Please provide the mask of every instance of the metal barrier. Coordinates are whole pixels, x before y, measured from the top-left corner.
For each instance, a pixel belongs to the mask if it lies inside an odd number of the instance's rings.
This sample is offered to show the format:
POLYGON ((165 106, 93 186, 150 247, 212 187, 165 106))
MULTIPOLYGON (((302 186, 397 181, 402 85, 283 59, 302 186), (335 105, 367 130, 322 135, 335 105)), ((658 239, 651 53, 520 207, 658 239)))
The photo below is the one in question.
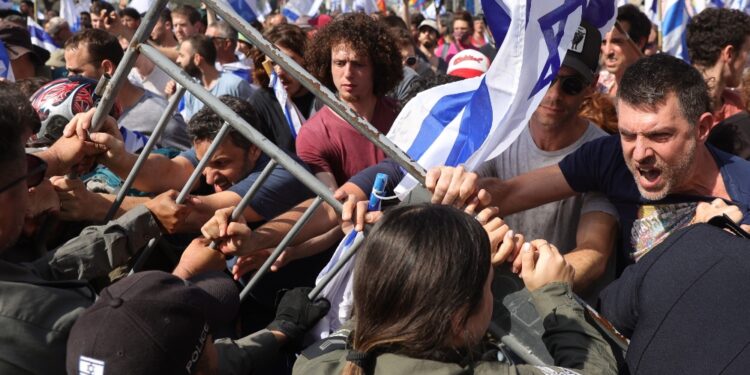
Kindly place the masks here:
MULTIPOLYGON (((156 0, 145 16, 129 45, 98 106, 93 121, 92 131, 99 129, 114 103, 115 96, 133 65, 138 52, 148 58, 181 86, 161 118, 151 138, 135 164, 107 215, 107 220, 114 216, 126 194, 169 120, 179 100, 187 90, 226 121, 198 164, 177 198, 177 203, 183 202, 202 173, 206 164, 231 128, 239 132, 272 159, 232 213, 232 220, 236 220, 273 169, 279 164, 285 168, 318 196, 277 246, 271 255, 256 273, 240 294, 243 299, 265 274, 323 201, 331 205, 336 212, 341 213, 342 204, 335 200, 326 186, 289 156, 190 77, 179 67, 153 47, 144 43, 168 0, 156 0)), ((426 171, 363 118, 358 115, 297 63, 279 50, 232 10, 217 0, 203 0, 204 4, 220 16, 272 60, 283 68, 332 110, 395 161, 419 182, 424 184, 426 171)), ((495 326, 489 331, 530 364, 540 365, 545 363, 511 336, 495 326)), ((343 257, 308 296, 313 300, 354 254, 364 238, 360 236, 347 255, 343 257)), ((131 272, 139 270, 156 244, 156 240, 151 240, 136 262, 131 272)))

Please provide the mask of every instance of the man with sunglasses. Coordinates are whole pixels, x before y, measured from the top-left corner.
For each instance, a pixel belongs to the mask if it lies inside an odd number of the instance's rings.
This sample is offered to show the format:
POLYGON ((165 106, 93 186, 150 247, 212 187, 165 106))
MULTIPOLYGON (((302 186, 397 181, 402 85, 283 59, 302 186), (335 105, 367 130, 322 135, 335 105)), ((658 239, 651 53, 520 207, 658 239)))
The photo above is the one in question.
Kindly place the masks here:
MULTIPOLYGON (((480 177, 506 180, 538 168, 555 164, 587 142, 606 135, 600 128, 579 116, 578 112, 583 100, 595 90, 601 37, 597 29, 585 22, 579 27, 575 40, 583 39, 571 46, 556 77, 521 134, 511 146, 497 157, 479 166, 476 172, 480 177)), ((604 196, 598 193, 586 193, 504 217, 507 224, 513 229, 522 233, 529 239, 543 238, 556 245, 575 268, 574 289, 580 293, 587 292, 604 273, 615 237, 617 216, 615 209, 604 196)), ((518 271, 519 263, 513 270, 518 271)))
POLYGON ((252 72, 251 67, 239 59, 235 53, 237 46, 238 34, 226 21, 217 21, 209 25, 206 30, 205 35, 211 38, 216 49, 216 68, 220 71, 233 74, 251 83, 252 81, 252 72))

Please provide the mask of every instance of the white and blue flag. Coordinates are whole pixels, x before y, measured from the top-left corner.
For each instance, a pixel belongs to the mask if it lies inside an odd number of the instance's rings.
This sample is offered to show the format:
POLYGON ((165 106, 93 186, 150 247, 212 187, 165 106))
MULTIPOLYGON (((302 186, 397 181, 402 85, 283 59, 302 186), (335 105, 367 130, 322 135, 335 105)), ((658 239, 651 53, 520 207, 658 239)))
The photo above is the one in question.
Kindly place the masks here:
POLYGON ((256 20, 263 21, 266 15, 268 15, 272 10, 269 2, 262 0, 226 0, 226 3, 231 6, 240 17, 249 22, 256 20))
POLYGON ((743 11, 747 13, 750 13, 750 0, 729 0, 724 2, 726 3, 725 7, 732 9, 735 9, 743 11))
POLYGON ((14 6, 14 4, 12 0, 0 0, 0 10, 5 10, 12 9, 14 6))
POLYGON ((686 30, 690 17, 688 10, 688 5, 685 0, 666 0, 661 4, 663 13, 661 21, 662 45, 662 51, 676 57, 689 61, 686 40, 686 30))
MULTIPOLYGON (((487 73, 483 76, 436 87, 421 93, 406 105, 395 121, 387 137, 425 168, 443 165, 455 166, 462 163, 470 170, 505 150, 518 136, 541 100, 558 70, 582 18, 586 19, 603 34, 611 29, 615 19, 616 9, 614 0, 571 0, 543 1, 483 0, 482 5, 488 25, 499 46, 497 54, 487 73)), ((417 184, 410 176, 403 180, 397 191, 402 194, 417 184)))
POLYGON ((661 2, 660 0, 645 0, 644 3, 643 10, 646 15, 653 24, 660 25, 661 23, 661 12, 660 8, 661 2))
POLYGON ((36 22, 30 17, 27 17, 27 28, 29 32, 31 39, 32 44, 45 49, 50 52, 54 52, 59 48, 49 34, 36 22))
POLYGON ((303 16, 314 17, 317 15, 322 4, 322 0, 289 0, 284 6, 281 13, 292 23, 303 16))
POLYGON ((273 90, 277 100, 281 107, 283 113, 291 132, 292 136, 296 139, 298 133, 305 119, 304 117, 294 103, 288 98, 288 94, 277 74, 272 71, 270 79, 269 85, 273 90))
POLYGON ((15 81, 12 69, 10 62, 10 59, 4 44, 1 40, 0 42, 0 77, 8 81, 13 82, 15 81))
POLYGON ((71 31, 75 33, 81 29, 81 22, 80 13, 89 11, 91 4, 91 0, 61 0, 60 5, 60 16, 67 21, 70 27, 71 31))

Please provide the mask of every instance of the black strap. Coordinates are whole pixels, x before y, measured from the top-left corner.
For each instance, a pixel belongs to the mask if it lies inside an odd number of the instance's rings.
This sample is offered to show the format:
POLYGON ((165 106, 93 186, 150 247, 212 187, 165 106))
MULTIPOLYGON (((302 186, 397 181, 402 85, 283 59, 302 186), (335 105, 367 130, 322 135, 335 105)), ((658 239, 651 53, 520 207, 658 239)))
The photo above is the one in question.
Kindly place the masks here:
POLYGON ((361 352, 353 350, 350 350, 346 357, 347 362, 351 362, 364 370, 366 374, 371 372, 369 370, 371 367, 374 357, 373 353, 365 352, 361 352))

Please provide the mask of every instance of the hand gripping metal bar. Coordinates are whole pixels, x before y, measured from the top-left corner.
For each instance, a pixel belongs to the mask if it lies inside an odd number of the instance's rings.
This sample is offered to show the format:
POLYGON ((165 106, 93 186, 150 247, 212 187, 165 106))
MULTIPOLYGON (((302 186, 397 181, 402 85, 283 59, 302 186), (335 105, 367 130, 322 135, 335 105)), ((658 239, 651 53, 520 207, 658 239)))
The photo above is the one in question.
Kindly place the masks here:
POLYGON ((284 237, 261 267, 257 270, 247 285, 243 289, 240 294, 240 300, 242 301, 258 283, 263 276, 270 270, 272 264, 275 262, 305 224, 308 222, 312 215, 322 202, 321 197, 316 197, 316 198, 290 230, 284 237))
MULTIPOLYGON (((241 216, 251 200, 271 173, 278 163, 275 160, 271 159, 264 168, 258 177, 254 182, 238 204, 234 209, 230 217, 231 222, 237 221, 237 219, 241 216)), ((218 244, 213 240, 209 246, 212 249, 216 249, 218 244)))
MULTIPOLYGON (((175 201, 178 204, 182 204, 185 200, 195 184, 201 176, 204 169, 208 162, 230 130, 230 125, 225 122, 222 126, 207 150, 203 158, 201 159, 186 183, 183 187, 175 201)), ((146 247, 134 264, 130 272, 132 274, 138 271, 144 264, 152 252, 154 247, 159 240, 153 237, 148 243, 146 247)))
POLYGON ((129 190, 134 183, 138 173, 155 146, 172 117, 174 111, 186 91, 183 87, 179 87, 174 95, 170 99, 168 104, 158 123, 140 154, 117 195, 105 218, 105 222, 110 221, 116 214, 129 190))

